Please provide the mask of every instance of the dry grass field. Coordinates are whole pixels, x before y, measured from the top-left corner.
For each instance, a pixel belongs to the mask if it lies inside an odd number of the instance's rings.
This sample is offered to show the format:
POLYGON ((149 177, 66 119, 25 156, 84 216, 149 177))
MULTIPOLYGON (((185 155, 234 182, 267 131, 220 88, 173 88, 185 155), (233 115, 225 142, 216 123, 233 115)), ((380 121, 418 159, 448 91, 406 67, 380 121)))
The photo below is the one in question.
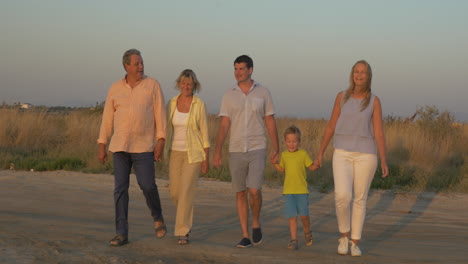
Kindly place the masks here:
MULTIPOLYGON (((412 122, 396 117, 385 117, 385 129, 390 177, 384 180, 379 177, 379 170, 371 186, 375 189, 387 189, 425 191, 447 191, 468 192, 468 124, 453 125, 454 120, 450 113, 440 112, 434 107, 427 106, 418 110, 418 119, 412 122)), ((72 170, 93 173, 112 173, 112 163, 102 165, 97 162, 97 140, 101 118, 100 110, 82 109, 58 113, 45 110, 0 109, 0 168, 5 169, 12 167, 17 170, 49 171, 54 170, 72 170)), ((294 124, 300 128, 303 134, 301 145, 314 159, 328 120, 321 120, 286 118, 276 119, 282 147, 282 133, 287 126, 294 124)), ((312 187, 324 192, 330 191, 333 186, 331 167, 332 145, 331 143, 324 158, 324 167, 310 175, 309 181, 312 187)), ((275 171, 272 166, 267 165, 266 173, 267 185, 281 185, 283 175, 275 171)), ((205 177, 228 181, 229 177, 228 168, 224 167, 219 170, 212 168, 205 177)), ((218 123, 216 116, 209 116, 210 139, 214 147, 218 123)), ((167 166, 168 160, 166 156, 166 160, 158 165, 158 178, 167 178, 167 166)))

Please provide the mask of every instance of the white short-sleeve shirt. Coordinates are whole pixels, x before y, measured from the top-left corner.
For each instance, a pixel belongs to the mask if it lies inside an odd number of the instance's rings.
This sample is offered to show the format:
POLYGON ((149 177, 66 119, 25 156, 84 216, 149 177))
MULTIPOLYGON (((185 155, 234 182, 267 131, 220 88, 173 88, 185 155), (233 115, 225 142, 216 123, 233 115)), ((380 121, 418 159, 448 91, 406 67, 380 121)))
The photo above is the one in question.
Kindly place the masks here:
POLYGON ((230 131, 229 152, 244 152, 262 149, 266 149, 267 145, 266 130, 265 128, 264 117, 274 114, 274 107, 270 92, 267 88, 254 81, 254 84, 246 95, 237 85, 226 92, 223 97, 219 115, 229 117, 231 122, 230 131))

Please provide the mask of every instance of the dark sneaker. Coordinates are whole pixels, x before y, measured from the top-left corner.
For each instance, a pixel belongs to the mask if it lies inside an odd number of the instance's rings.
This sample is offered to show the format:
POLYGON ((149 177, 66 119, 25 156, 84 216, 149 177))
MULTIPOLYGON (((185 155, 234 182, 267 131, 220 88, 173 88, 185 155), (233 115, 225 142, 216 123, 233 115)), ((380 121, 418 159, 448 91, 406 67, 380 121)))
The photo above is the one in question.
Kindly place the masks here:
POLYGON ((243 238, 237 245, 238 248, 242 248, 251 247, 252 245, 251 241, 249 241, 251 240, 247 238, 243 238))
POLYGON ((262 235, 261 228, 253 228, 252 232, 252 236, 253 244, 256 245, 260 244, 262 241, 262 235))

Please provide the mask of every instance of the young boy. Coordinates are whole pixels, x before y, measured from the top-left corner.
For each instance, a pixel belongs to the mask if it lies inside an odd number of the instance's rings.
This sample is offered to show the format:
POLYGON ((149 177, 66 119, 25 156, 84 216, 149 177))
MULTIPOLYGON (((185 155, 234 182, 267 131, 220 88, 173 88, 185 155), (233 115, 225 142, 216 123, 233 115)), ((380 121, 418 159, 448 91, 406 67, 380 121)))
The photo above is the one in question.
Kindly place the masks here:
POLYGON ((319 168, 315 165, 306 151, 298 148, 301 137, 301 131, 294 125, 287 128, 284 133, 284 137, 287 151, 282 152, 279 165, 276 160, 271 160, 277 170, 281 172, 285 172, 285 177, 283 191, 285 202, 285 214, 289 221, 289 226, 291 238, 287 248, 295 250, 298 249, 298 245, 296 233, 297 231, 297 216, 299 215, 301 219, 305 236, 305 243, 308 247, 312 245, 312 233, 310 228, 308 190, 306 178, 306 167, 313 171, 319 168))

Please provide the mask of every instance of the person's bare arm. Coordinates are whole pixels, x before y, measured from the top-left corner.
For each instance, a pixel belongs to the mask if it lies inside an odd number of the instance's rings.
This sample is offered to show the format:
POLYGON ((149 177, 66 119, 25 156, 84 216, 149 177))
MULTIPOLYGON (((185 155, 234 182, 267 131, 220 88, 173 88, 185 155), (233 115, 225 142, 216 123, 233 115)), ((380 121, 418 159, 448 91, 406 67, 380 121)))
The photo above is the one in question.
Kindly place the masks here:
POLYGON ((205 148, 204 151, 205 149, 205 159, 201 164, 201 170, 203 174, 206 174, 208 172, 209 168, 209 148, 205 148))
POLYGON ((159 138, 157 141, 154 151, 154 160, 157 161, 162 161, 163 157, 163 152, 165 144, 165 139, 163 138, 159 138))
POLYGON ((101 164, 104 164, 107 160, 107 156, 106 145, 102 143, 99 143, 98 146, 99 146, 98 153, 98 159, 101 164))
POLYGON ((272 145, 272 149, 271 159, 277 159, 279 148, 278 136, 275 118, 274 119, 274 115, 269 115, 264 117, 265 126, 266 126, 272 145))
POLYGON ((317 163, 314 163, 308 167, 309 170, 314 171, 318 169, 319 167, 317 163))
POLYGON ((284 172, 286 170, 277 163, 274 163, 273 165, 276 170, 280 172, 284 172))
POLYGON ((334 134, 336 126, 336 124, 340 115, 341 109, 341 103, 343 92, 340 92, 336 97, 331 117, 328 123, 322 139, 316 163, 318 167, 322 167, 322 161, 323 155, 330 141, 334 134))
POLYGON ((222 148, 230 127, 230 118, 226 116, 221 116, 218 131, 216 142, 215 150, 213 158, 213 165, 215 168, 219 168, 222 164, 222 148))
POLYGON ((374 105, 373 120, 373 124, 374 134, 376 142, 381 163, 382 176, 383 178, 387 177, 389 173, 386 158, 386 146, 383 126, 382 115, 381 105, 380 101, 378 97, 375 97, 374 105))

